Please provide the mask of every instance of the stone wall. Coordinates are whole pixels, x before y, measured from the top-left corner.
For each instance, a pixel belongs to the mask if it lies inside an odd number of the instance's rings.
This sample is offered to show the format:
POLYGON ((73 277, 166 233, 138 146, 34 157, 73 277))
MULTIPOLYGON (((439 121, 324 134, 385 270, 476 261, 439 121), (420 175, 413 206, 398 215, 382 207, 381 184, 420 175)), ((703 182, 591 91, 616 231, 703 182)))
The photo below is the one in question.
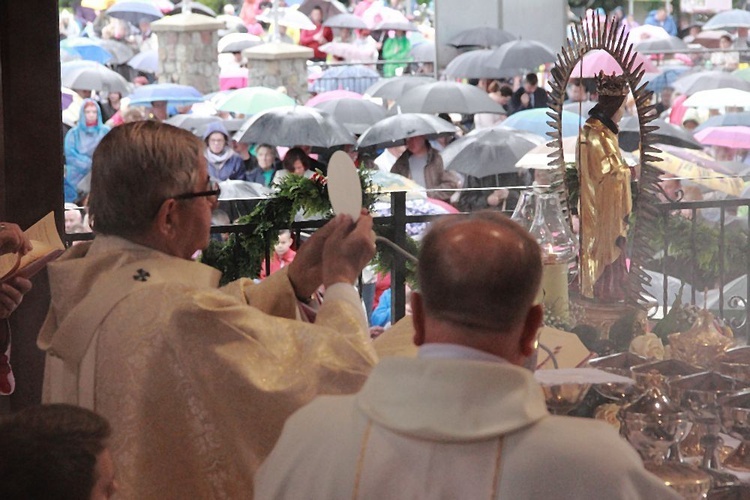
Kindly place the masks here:
POLYGON ((173 16, 169 16, 152 23, 152 30, 158 35, 159 55, 159 82, 191 85, 204 94, 219 91, 219 71, 217 50, 218 36, 217 31, 225 25, 211 18, 197 14, 180 14, 173 16))
POLYGON ((272 88, 285 87, 288 95, 303 103, 309 98, 307 78, 307 69, 306 60, 313 56, 313 51, 309 48, 278 42, 272 42, 245 50, 242 55, 248 60, 248 86, 260 86, 272 88))

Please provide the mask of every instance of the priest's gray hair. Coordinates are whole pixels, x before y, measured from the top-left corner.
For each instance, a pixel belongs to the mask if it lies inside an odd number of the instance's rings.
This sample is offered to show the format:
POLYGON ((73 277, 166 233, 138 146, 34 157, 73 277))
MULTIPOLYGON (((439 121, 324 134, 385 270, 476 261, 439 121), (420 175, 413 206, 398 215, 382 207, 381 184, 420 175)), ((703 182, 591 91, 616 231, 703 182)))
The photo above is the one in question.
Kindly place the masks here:
POLYGON ((140 235, 147 231, 163 202, 173 196, 192 191, 197 181, 199 158, 203 153, 204 146, 201 140, 188 131, 166 124, 154 121, 140 121, 117 126, 105 135, 93 154, 89 208, 94 229, 97 233, 129 237, 140 235))
POLYGON ((525 319, 536 299, 542 276, 542 260, 540 247, 525 229, 498 212, 484 210, 463 218, 447 217, 436 222, 423 240, 417 270, 420 293, 423 298, 425 314, 439 320, 452 322, 472 328, 500 332, 516 326, 525 319))

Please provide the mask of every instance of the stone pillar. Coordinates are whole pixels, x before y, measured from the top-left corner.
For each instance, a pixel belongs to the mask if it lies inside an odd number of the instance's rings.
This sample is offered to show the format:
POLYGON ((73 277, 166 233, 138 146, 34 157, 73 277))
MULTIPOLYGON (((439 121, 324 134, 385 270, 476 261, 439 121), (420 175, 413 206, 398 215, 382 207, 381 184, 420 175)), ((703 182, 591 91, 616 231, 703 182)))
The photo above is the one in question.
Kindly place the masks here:
POLYGON ((165 17, 152 23, 152 31, 158 35, 159 57, 159 83, 173 83, 193 86, 204 94, 219 90, 218 41, 218 30, 224 28, 223 23, 207 16, 191 13, 184 13, 165 17))
POLYGON ((279 42, 271 42, 243 50, 243 56, 247 59, 249 71, 248 86, 260 86, 272 88, 285 87, 288 95, 302 103, 306 102, 309 97, 307 78, 307 60, 313 56, 313 50, 307 47, 279 42))

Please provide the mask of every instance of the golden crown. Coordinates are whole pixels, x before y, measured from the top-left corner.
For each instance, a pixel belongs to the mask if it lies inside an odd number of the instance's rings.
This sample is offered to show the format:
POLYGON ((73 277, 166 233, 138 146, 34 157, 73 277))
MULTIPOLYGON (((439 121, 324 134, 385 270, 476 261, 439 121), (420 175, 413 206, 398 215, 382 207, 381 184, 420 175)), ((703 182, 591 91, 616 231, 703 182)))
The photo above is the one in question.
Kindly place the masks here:
POLYGON ((629 93, 627 78, 623 75, 617 75, 613 74, 608 76, 602 70, 595 78, 596 82, 597 92, 599 95, 614 96, 625 96, 629 93))

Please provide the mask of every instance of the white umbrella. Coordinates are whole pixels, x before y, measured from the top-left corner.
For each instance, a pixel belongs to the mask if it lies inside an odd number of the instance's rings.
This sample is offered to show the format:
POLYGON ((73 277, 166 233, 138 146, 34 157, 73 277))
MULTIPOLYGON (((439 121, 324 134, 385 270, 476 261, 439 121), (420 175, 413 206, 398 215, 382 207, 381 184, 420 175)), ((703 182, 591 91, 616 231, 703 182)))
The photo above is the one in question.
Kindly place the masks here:
POLYGON ((278 19, 275 19, 271 9, 267 9, 261 14, 257 16, 257 20, 271 24, 272 23, 277 22, 279 25, 302 30, 315 30, 316 28, 315 24, 303 13, 291 8, 278 8, 278 19))
POLYGON ((93 63, 90 61, 74 61, 69 63, 63 63, 61 66, 61 81, 63 86, 71 89, 80 90, 93 90, 111 92, 119 92, 124 95, 128 94, 130 85, 121 75, 98 63, 93 63))
POLYGON ((729 88, 717 89, 701 91, 695 93, 684 101, 683 105, 687 107, 703 107, 715 109, 729 107, 750 107, 750 92, 729 88))
POLYGON ((250 143, 266 143, 276 146, 284 146, 291 147, 299 145, 315 146, 325 148, 348 144, 354 144, 356 140, 355 136, 338 123, 328 114, 312 108, 301 106, 277 108, 257 114, 247 121, 238 131, 233 138, 239 142, 250 143))
POLYGON ((217 46, 218 53, 240 52, 246 48, 252 47, 262 43, 262 39, 258 36, 247 33, 231 33, 219 39, 217 46))

